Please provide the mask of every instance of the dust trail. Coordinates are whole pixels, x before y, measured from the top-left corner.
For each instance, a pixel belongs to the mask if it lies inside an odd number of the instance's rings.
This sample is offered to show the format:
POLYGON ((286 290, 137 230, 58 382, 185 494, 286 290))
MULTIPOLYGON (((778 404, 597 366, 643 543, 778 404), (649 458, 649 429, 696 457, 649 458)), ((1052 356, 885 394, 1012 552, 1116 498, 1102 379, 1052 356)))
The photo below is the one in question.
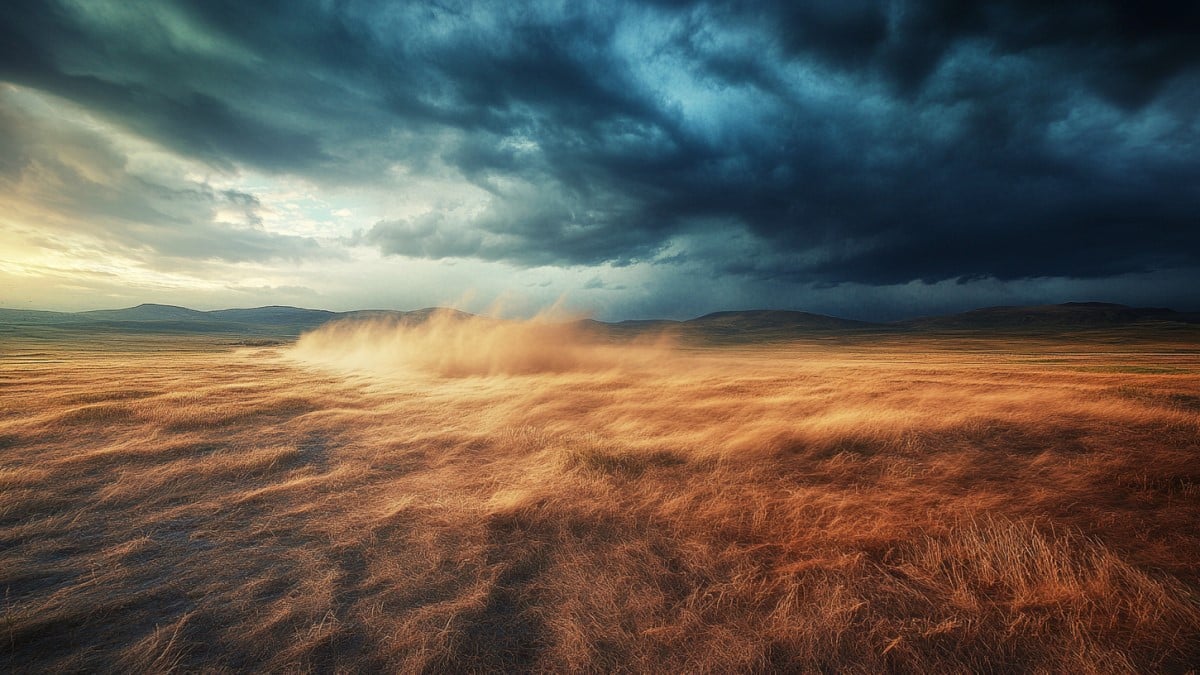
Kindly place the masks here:
POLYGON ((542 373, 595 372, 661 363, 672 353, 671 341, 664 336, 618 344, 576 322, 558 320, 542 315, 523 321, 510 321, 461 314, 450 310, 438 310, 419 323, 392 318, 333 322, 303 335, 288 353, 289 357, 308 363, 341 369, 387 375, 419 372, 447 377, 521 375, 542 373))

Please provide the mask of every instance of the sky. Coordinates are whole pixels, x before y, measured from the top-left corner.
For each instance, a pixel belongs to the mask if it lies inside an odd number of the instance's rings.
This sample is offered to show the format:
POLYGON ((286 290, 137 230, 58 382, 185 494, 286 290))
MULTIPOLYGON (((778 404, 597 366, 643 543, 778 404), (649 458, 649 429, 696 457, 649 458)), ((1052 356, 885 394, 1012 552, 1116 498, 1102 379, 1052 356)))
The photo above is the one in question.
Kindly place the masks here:
POLYGON ((338 310, 446 305, 520 315, 552 304, 601 319, 684 318, 725 309, 780 308, 880 321, 1001 304, 1105 301, 1193 310, 1200 304, 1200 4, 1175 2, 965 3, 956 0, 781 2, 505 2, 6 0, 0 4, 0 307, 80 310, 159 302, 204 309, 282 304, 338 310))

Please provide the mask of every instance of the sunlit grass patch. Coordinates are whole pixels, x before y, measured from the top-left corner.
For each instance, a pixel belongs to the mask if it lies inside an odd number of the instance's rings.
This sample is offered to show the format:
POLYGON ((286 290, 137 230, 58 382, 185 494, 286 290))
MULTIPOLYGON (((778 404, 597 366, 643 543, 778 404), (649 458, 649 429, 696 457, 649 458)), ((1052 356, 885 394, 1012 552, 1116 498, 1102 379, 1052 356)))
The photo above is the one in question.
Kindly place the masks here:
POLYGON ((587 340, 576 343, 572 361, 528 361, 529 349, 455 360, 479 369, 382 368, 345 363, 316 365, 272 347, 157 353, 127 349, 81 355, 65 350, 9 360, 0 402, 0 666, 7 671, 208 670, 446 672, 988 672, 1185 672, 1200 660, 1200 536, 1199 377, 1181 349, 1146 347, 1145 355, 1089 353, 1089 370, 1073 370, 1072 346, 1008 340, 987 344, 811 343, 670 351, 668 358, 589 356, 587 340), (1173 371, 1132 373, 1108 365, 1173 371))
POLYGON ((565 452, 564 462, 567 467, 584 469, 614 475, 638 476, 645 472, 656 468, 675 467, 686 463, 685 459, 676 453, 666 451, 610 450, 592 445, 570 448, 565 452))

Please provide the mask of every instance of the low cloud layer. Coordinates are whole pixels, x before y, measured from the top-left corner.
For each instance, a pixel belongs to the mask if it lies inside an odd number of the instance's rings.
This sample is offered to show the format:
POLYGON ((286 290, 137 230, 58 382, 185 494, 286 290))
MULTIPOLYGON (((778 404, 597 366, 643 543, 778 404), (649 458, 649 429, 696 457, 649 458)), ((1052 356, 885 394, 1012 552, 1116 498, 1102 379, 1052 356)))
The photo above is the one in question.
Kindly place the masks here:
POLYGON ((238 262, 251 260, 294 259, 331 255, 311 239, 268 232, 262 228, 259 200, 253 195, 233 189, 220 189, 189 175, 187 164, 129 144, 120 134, 107 133, 80 110, 61 110, 62 102, 53 102, 0 88, 0 188, 7 215, 35 224, 44 237, 67 232, 85 235, 98 248, 112 248, 155 265, 171 265, 170 260, 179 258, 238 262))
MULTIPOLYGON (((391 259, 478 260, 524 269, 650 266, 668 279, 690 274, 761 292, 749 304, 778 304, 780 291, 1008 282, 1017 290, 1036 280, 1088 280, 1098 289, 1158 278, 1200 279, 1200 17, 1200 11, 1177 3, 1100 2, 1068 7, 1026 2, 656 2, 492 4, 172 2, 143 5, 15 0, 0 7, 0 78, 24 90, 66 101, 99 123, 227 178, 242 175, 295 178, 320 194, 360 194, 359 217, 330 233, 348 251, 365 246, 391 259)), ((142 172, 100 132, 44 122, 6 96, 0 111, 3 189, 121 246, 174 256, 232 260, 309 259, 331 254, 321 232, 274 232, 257 226, 255 192, 142 172)), ((1125 293, 1161 297, 1160 304, 1200 305, 1200 293, 1174 283, 1125 293)))

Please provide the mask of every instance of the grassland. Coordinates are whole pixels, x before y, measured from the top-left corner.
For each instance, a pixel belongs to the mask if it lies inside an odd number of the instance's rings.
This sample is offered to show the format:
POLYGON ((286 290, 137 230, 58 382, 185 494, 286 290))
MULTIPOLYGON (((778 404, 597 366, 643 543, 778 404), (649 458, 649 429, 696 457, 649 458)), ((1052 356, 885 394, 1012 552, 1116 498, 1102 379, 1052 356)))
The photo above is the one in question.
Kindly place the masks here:
POLYGON ((955 338, 896 335, 714 348, 597 344, 564 332, 412 332, 376 325, 366 331, 335 326, 292 345, 240 346, 212 337, 90 342, 6 339, 0 359, 0 669, 7 671, 380 670, 410 672, 495 671, 1182 672, 1200 663, 1200 356, 1195 342, 955 338))

